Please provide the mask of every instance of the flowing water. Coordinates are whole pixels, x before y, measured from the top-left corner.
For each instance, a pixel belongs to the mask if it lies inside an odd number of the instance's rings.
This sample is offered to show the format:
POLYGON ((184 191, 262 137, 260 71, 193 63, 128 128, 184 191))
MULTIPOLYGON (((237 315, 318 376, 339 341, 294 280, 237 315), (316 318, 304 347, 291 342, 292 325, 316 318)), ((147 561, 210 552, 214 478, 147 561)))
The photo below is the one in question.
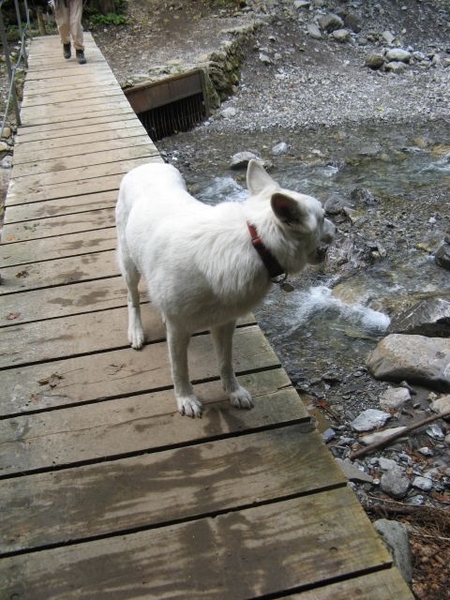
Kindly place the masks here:
POLYGON ((294 289, 288 293, 275 286, 262 305, 255 311, 259 322, 293 380, 299 388, 319 394, 337 383, 349 382, 346 391, 356 390, 355 381, 365 373, 365 358, 388 329, 390 318, 410 296, 436 293, 450 295, 450 273, 435 264, 433 253, 450 233, 450 127, 442 125, 407 131, 384 128, 373 128, 316 132, 307 137, 279 131, 251 136, 207 136, 207 128, 171 138, 161 143, 170 161, 179 166, 192 193, 200 200, 212 204, 225 200, 241 201, 246 195, 244 172, 230 171, 229 156, 238 151, 251 150, 272 163, 271 176, 283 186, 315 196, 324 202, 331 197, 338 197, 353 205, 353 209, 332 217, 339 231, 330 253, 330 262, 322 267, 311 267, 290 280, 294 289), (270 156, 270 148, 281 139, 290 145, 290 153, 280 156, 270 156))

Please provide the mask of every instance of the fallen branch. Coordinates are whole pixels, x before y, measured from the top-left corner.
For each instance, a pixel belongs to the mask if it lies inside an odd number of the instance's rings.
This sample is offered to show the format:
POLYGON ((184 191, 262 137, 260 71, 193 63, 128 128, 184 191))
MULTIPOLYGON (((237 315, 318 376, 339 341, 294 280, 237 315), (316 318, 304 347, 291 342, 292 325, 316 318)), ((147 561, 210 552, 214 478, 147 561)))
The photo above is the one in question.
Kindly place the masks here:
POLYGON ((369 454, 375 450, 379 449, 391 444, 392 442, 416 429, 442 418, 450 417, 450 409, 442 413, 434 415, 410 425, 386 438, 373 443, 350 454, 349 458, 353 460, 369 454))

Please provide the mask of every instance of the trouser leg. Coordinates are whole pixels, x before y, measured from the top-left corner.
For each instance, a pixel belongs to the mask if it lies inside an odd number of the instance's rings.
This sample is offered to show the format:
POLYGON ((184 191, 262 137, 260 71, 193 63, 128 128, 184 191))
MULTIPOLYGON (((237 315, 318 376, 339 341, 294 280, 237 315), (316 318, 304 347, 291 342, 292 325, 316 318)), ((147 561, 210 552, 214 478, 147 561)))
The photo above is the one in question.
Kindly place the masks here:
POLYGON ((56 3, 55 10, 55 18, 60 36, 62 44, 70 44, 70 23, 69 2, 66 7, 65 1, 61 1, 56 3))
POLYGON ((70 31, 75 49, 78 50, 84 50, 83 35, 83 31, 81 23, 83 6, 83 0, 70 0, 70 31))

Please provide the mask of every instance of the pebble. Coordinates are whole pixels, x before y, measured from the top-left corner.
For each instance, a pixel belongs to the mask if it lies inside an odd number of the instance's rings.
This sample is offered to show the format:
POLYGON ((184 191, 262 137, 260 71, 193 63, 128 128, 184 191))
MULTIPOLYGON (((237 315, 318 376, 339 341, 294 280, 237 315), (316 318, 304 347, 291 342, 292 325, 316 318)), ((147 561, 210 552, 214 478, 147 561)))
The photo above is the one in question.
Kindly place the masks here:
POLYGON ((433 424, 428 427, 427 427, 426 431, 427 435, 436 440, 444 440, 445 436, 445 435, 441 428, 437 423, 433 423, 433 424))
POLYGON ((352 428, 356 431, 360 432, 369 431, 379 427, 383 426, 391 416, 390 414, 383 411, 378 410, 374 409, 367 409, 360 414, 351 424, 352 428))
POLYGON ((395 465, 392 469, 382 475, 380 482, 380 486, 383 492, 396 499, 401 499, 405 497, 410 487, 411 483, 409 479, 404 472, 399 466, 395 465))
POLYGON ((427 492, 431 490, 433 486, 433 481, 429 478, 420 476, 416 476, 418 477, 415 477, 412 483, 413 487, 417 488, 423 491, 427 492))
POLYGON ((403 387, 398 388, 390 387, 385 390, 385 391, 380 398, 380 407, 385 410, 393 409, 394 410, 399 410, 410 400, 411 396, 409 390, 403 387))

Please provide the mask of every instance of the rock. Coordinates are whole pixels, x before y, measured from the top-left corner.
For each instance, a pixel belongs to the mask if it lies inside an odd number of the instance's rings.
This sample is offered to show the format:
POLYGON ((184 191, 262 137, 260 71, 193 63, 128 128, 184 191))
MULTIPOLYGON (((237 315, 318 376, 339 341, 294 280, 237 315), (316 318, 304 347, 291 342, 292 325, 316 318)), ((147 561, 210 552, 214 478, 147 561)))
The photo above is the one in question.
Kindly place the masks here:
POLYGON ((334 30, 331 34, 331 37, 335 40, 340 43, 344 43, 350 40, 351 34, 349 30, 345 28, 341 28, 343 29, 338 29, 334 30))
POLYGON ((385 429, 387 430, 380 431, 370 434, 361 437, 359 441, 366 445, 370 445, 376 443, 385 439, 397 433, 406 429, 405 425, 400 427, 385 429))
POLYGON ((240 152, 232 156, 230 164, 230 168, 237 169, 246 168, 248 164, 251 159, 255 159, 260 160, 258 156, 253 153, 248 151, 240 152))
POLYGON ((13 157, 10 155, 6 155, 0 162, 0 167, 5 169, 9 169, 12 168, 13 164, 13 157))
POLYGON ((388 62, 385 66, 385 70, 388 71, 399 74, 405 71, 407 67, 406 67, 405 63, 397 61, 391 61, 393 62, 388 62))
POLYGON ((401 522, 384 519, 380 519, 374 522, 374 527, 383 540, 392 556, 395 564, 408 584, 412 583, 412 564, 407 527, 401 522))
POLYGON ((272 147, 271 152, 272 155, 277 156, 286 154, 289 150, 289 145, 285 142, 280 142, 278 143, 272 147))
POLYGON ((393 333, 401 333, 422 335, 430 337, 450 337, 450 301, 439 297, 429 297, 421 300, 411 307, 405 310, 396 316, 392 317, 389 331, 393 333))
POLYGON ((428 436, 435 440, 440 441, 444 440, 445 436, 441 428, 437 423, 434 423, 425 429, 428 436))
POLYGON ((435 400, 431 403, 430 407, 432 411, 438 414, 441 414, 450 411, 450 395, 447 395, 435 400))
POLYGON ((338 464, 347 480, 350 481, 362 483, 373 483, 373 477, 363 471, 355 466, 349 461, 336 458, 336 463, 338 464))
POLYGON ((381 68, 385 63, 385 59, 383 55, 379 53, 373 52, 371 52, 366 56, 365 61, 365 66, 375 70, 381 68))
POLYGON ((344 198, 336 193, 333 193, 326 201, 324 205, 325 210, 328 214, 333 215, 337 215, 343 213, 345 208, 350 206, 349 202, 344 198))
POLYGON ((314 39, 322 39, 322 35, 318 26, 314 23, 309 23, 307 26, 307 31, 308 35, 314 39))
POLYGON ((380 480, 380 486, 383 492, 396 499, 400 499, 405 497, 410 487, 410 481, 402 469, 397 465, 389 471, 383 474, 380 480))
POLYGON ((261 52, 259 55, 259 59, 262 63, 266 65, 270 65, 274 63, 273 62, 271 58, 266 54, 261 52))
POLYGON ((404 387, 396 388, 390 387, 380 396, 380 407, 384 410, 398 410, 402 408, 411 398, 410 393, 408 389, 404 387))
POLYGON ((323 16, 318 19, 318 24, 320 28, 328 33, 330 33, 336 30, 344 28, 344 23, 342 19, 338 15, 330 13, 323 16))
POLYGON ((385 31, 380 35, 387 44, 391 44, 394 42, 395 38, 395 36, 389 31, 385 31))
POLYGON ((321 435, 321 436, 324 442, 327 443, 333 439, 335 438, 336 434, 335 430, 332 428, 327 428, 321 435))
POLYGON ((391 459, 388 459, 384 457, 380 457, 378 463, 380 468, 384 471, 388 471, 396 467, 397 465, 396 461, 391 459))
POLYGON ((397 62, 408 63, 411 58, 411 52, 407 51, 400 48, 394 48, 388 50, 385 55, 387 60, 390 62, 397 62))
POLYGON ((311 4, 311 1, 309 1, 295 0, 294 4, 294 8, 295 8, 299 10, 303 8, 309 8, 311 4))
POLYGON ((440 247, 435 254, 435 262, 440 266, 446 269, 450 270, 450 244, 445 242, 440 246, 440 247))
POLYGON ((227 119, 235 117, 237 112, 235 108, 231 107, 228 107, 221 111, 221 116, 227 119))
POLYGON ((351 200, 357 205, 369 206, 377 204, 377 201, 374 195, 370 190, 366 188, 357 187, 352 190, 350 196, 351 200))
POLYGON ((413 487, 414 487, 423 491, 427 492, 431 491, 431 490, 433 486, 433 480, 427 477, 418 476, 416 477, 415 477, 412 483, 413 487))
POLYGON ((375 350, 371 353, 366 362, 368 369, 376 379, 400 382, 406 381, 441 391, 450 391, 450 338, 431 338, 415 335, 391 334, 379 342, 375 350))
POLYGON ((360 432, 369 431, 376 428, 382 427, 387 421, 391 416, 390 414, 385 412, 374 409, 368 409, 359 414, 358 417, 352 421, 351 426, 354 430, 360 432))

